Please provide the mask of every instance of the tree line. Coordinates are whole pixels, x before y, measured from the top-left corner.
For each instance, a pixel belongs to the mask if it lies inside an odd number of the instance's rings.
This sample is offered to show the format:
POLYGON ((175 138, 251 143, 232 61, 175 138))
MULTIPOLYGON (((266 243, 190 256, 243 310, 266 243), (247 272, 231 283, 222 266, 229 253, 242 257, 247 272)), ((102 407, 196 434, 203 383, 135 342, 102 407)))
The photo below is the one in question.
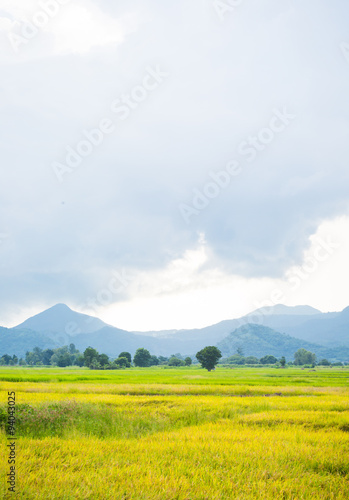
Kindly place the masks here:
POLYGON ((33 351, 27 351, 24 358, 19 358, 15 355, 11 356, 5 353, 0 359, 0 366, 13 366, 17 365, 24 366, 54 366, 63 367, 72 366, 87 367, 93 369, 111 369, 130 368, 132 363, 137 367, 148 367, 160 365, 177 366, 190 366, 193 360, 189 357, 183 358, 180 353, 175 354, 168 357, 151 355, 147 349, 141 348, 137 349, 133 359, 130 352, 121 352, 117 358, 111 359, 107 354, 99 353, 96 349, 89 347, 82 353, 76 348, 74 344, 54 349, 42 349, 39 347, 34 347, 33 351))
MULTIPOLYGON (((54 366, 63 367, 72 366, 87 367, 91 369, 121 369, 130 368, 132 364, 137 367, 149 367, 161 365, 174 366, 190 366, 193 362, 192 358, 188 356, 184 358, 179 352, 168 357, 152 355, 146 348, 138 348, 133 358, 129 352, 121 352, 117 358, 111 359, 107 354, 101 353, 89 346, 82 354, 73 344, 54 349, 43 349, 36 347, 31 351, 27 351, 24 358, 19 358, 15 355, 11 356, 5 353, 0 359, 0 366, 28 365, 33 366, 54 366)), ((221 351, 216 346, 207 346, 198 352, 195 357, 202 367, 209 371, 213 370, 218 363, 232 365, 277 365, 282 367, 286 366, 286 360, 284 356, 279 359, 272 355, 267 355, 259 359, 253 356, 244 356, 242 348, 238 348, 236 354, 223 359, 221 351)), ((294 354, 294 361, 287 364, 299 366, 343 366, 343 362, 331 363, 325 358, 317 362, 315 354, 302 348, 294 354)))
POLYGON ((278 365, 282 367, 295 365, 296 366, 309 366, 313 367, 318 366, 343 366, 343 363, 339 362, 334 362, 332 363, 326 359, 322 359, 318 361, 315 354, 303 348, 297 350, 294 354, 294 360, 292 361, 286 362, 286 358, 283 356, 279 359, 272 355, 267 355, 259 359, 254 356, 244 356, 242 348, 238 348, 236 354, 220 360, 222 364, 237 365, 278 365))

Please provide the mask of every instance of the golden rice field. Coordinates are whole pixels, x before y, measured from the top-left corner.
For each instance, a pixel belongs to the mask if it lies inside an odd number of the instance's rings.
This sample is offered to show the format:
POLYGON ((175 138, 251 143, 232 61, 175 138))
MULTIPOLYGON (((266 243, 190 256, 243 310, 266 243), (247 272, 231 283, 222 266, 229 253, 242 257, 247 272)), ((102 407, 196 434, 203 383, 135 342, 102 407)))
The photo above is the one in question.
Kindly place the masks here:
POLYGON ((16 493, 8 492, 5 479, 8 469, 6 452, 1 454, 2 499, 180 500, 277 499, 349 499, 349 368, 300 369, 252 368, 218 368, 215 372, 209 373, 196 367, 167 369, 157 367, 150 369, 136 369, 105 372, 80 369, 30 368, 0 368, 1 410, 1 446, 4 451, 8 441, 5 430, 7 391, 16 391, 17 419, 16 493))

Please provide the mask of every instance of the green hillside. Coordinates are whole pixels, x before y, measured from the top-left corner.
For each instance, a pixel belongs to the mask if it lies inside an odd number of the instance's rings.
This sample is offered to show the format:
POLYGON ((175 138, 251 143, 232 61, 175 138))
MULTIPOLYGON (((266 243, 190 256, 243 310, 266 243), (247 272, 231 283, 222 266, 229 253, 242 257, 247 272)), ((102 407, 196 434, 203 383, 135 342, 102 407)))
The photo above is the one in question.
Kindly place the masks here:
POLYGON ((303 348, 315 353, 318 359, 326 358, 332 361, 349 361, 349 348, 345 347, 328 348, 280 333, 268 327, 254 324, 248 324, 242 326, 234 331, 228 336, 216 345, 221 351, 224 356, 230 356, 236 354, 237 348, 242 348, 245 356, 255 356, 259 359, 267 354, 270 354, 278 358, 284 355, 288 361, 293 360, 294 353, 299 349, 303 348))
POLYGON ((0 327, 0 356, 6 353, 10 355, 16 354, 19 357, 24 357, 26 351, 30 351, 36 346, 44 349, 51 348, 55 348, 59 346, 59 342, 56 342, 45 333, 41 333, 27 329, 11 329, 0 327))

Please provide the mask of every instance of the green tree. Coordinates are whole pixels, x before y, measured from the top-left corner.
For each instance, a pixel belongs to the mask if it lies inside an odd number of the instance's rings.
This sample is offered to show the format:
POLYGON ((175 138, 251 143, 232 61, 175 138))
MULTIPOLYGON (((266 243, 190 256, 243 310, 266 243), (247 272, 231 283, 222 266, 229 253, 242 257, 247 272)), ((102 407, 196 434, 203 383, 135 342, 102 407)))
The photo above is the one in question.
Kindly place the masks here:
POLYGON ((27 351, 25 356, 25 360, 28 365, 33 366, 37 364, 41 361, 41 356, 36 353, 27 351))
MULTIPOLYGON (((72 360, 70 354, 67 352, 62 352, 57 355, 57 359, 56 364, 60 367, 72 366, 72 360)), ((53 355, 51 359, 55 357, 55 355, 53 355)))
POLYGON ((76 354, 80 351, 78 351, 73 343, 72 342, 69 346, 69 353, 72 354, 76 354))
POLYGON ((185 365, 188 366, 190 366, 192 364, 192 360, 191 357, 186 357, 184 361, 185 361, 185 365))
POLYGON ((181 360, 184 360, 182 355, 180 354, 182 353, 176 353, 171 356, 173 356, 181 360))
POLYGON ((155 355, 151 355, 151 359, 149 365, 150 366, 155 366, 159 365, 159 360, 155 355))
POLYGON ((162 356, 158 356, 159 362, 162 365, 167 364, 169 360, 167 357, 162 356))
POLYGON ((76 355, 74 362, 75 365, 81 367, 85 366, 84 365, 84 358, 83 354, 78 354, 80 355, 76 355))
POLYGON ((286 363, 286 360, 284 356, 282 356, 280 360, 280 365, 283 367, 285 367, 286 363))
POLYGON ((142 367, 147 367, 151 361, 151 357, 150 353, 147 349, 143 348, 138 348, 134 356, 133 363, 134 361, 135 366, 142 367))
POLYGON ((2 363, 4 365, 9 365, 10 361, 11 360, 12 360, 11 356, 7 354, 6 354, 1 357, 2 363))
POLYGON ((299 349, 298 349, 294 355, 294 360, 295 365, 302 365, 311 364, 311 365, 316 363, 316 355, 313 353, 303 348, 299 349))
POLYGON ((260 359, 261 364, 276 364, 278 362, 277 358, 271 355, 267 355, 260 359))
POLYGON ((131 365, 128 359, 128 358, 120 356, 113 363, 119 367, 129 368, 131 365))
POLYGON ((100 369, 101 367, 100 363, 99 362, 97 357, 94 357, 91 361, 90 365, 89 366, 90 369, 100 369))
POLYGON ((42 361, 44 365, 50 365, 52 356, 53 356, 54 352, 52 349, 45 349, 42 354, 42 361))
POLYGON ((205 348, 199 351, 196 355, 196 357, 201 364, 201 366, 209 371, 212 371, 215 367, 222 356, 221 352, 217 347, 213 346, 206 346, 205 348))
POLYGON ((245 363, 248 364, 259 364, 259 359, 254 356, 248 356, 246 357, 245 358, 245 363))
MULTIPOLYGON (((51 356, 50 361, 51 364, 56 366, 63 367, 69 366, 73 364, 72 361, 73 361, 68 349, 68 346, 62 346, 64 347, 54 349, 54 354, 51 356)), ((43 358, 43 353, 42 355, 42 360, 43 358)))
POLYGON ((132 357, 130 353, 128 352, 122 352, 119 354, 119 358, 123 358, 122 357, 126 358, 129 362, 130 364, 132 361, 132 357))
POLYGON ((35 354, 40 357, 41 356, 43 351, 42 349, 38 347, 34 347, 33 352, 35 354))
POLYGON ((171 366, 185 366, 185 361, 180 359, 173 355, 172 355, 169 360, 168 365, 171 366))
POLYGON ((95 358, 97 361, 98 359, 99 354, 97 350, 91 347, 87 347, 89 348, 86 348, 83 354, 84 358, 84 365, 88 367, 91 365, 92 361, 95 358))
POLYGON ((105 354, 100 354, 98 357, 98 361, 102 367, 103 367, 109 364, 109 357, 105 354))
POLYGON ((246 362, 245 358, 242 356, 238 354, 235 354, 229 357, 228 357, 226 361, 230 364, 244 365, 246 362))
POLYGON ((318 365, 323 366, 330 366, 330 362, 326 359, 323 359, 319 361, 318 365))

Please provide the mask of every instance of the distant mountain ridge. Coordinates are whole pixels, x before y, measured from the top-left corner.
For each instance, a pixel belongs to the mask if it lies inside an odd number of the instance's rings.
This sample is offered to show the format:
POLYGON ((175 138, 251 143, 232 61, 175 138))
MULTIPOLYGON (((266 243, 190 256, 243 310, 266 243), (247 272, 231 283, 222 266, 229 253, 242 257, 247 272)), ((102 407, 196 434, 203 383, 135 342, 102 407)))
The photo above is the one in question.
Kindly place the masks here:
MULTIPOLYGON (((346 350, 341 348, 349 347, 349 307, 338 313, 323 313, 309 306, 299 306, 291 307, 280 304, 272 307, 259 309, 241 318, 224 321, 204 328, 196 329, 171 330, 144 332, 131 332, 111 326, 97 318, 76 312, 63 303, 56 305, 28 319, 14 328, 0 328, 0 354, 8 353, 23 356, 27 350, 32 350, 35 345, 44 348, 51 348, 73 343, 82 351, 90 345, 113 357, 126 350, 134 353, 137 348, 144 347, 150 350, 153 354, 167 356, 179 352, 185 355, 193 355, 206 345, 218 345, 225 340, 225 346, 233 331, 241 334, 247 331, 238 329, 251 324, 272 329, 277 334, 280 344, 285 346, 283 334, 293 339, 287 345, 313 345, 319 352, 325 352, 335 360, 347 361, 346 350)), ((273 354, 264 350, 277 348, 277 344, 270 345, 263 343, 260 335, 255 337, 254 352, 258 354, 263 346, 263 354, 273 354)))
POLYGON ((316 314, 322 314, 321 311, 310 306, 305 305, 293 306, 286 306, 282 304, 277 304, 273 306, 266 306, 258 309, 250 314, 277 315, 287 315, 292 316, 296 315, 301 316, 310 316, 316 314))
POLYGON ((342 345, 349 347, 349 307, 340 312, 336 313, 324 313, 308 316, 293 316, 277 315, 263 316, 261 323, 283 333, 311 342, 323 345, 337 347, 342 345))
POLYGON ((238 348, 242 349, 245 356, 255 356, 259 359, 267 353, 279 358, 284 355, 288 360, 292 360, 295 352, 300 348, 304 348, 316 354, 318 359, 327 358, 334 360, 341 358, 345 360, 349 360, 349 347, 331 348, 308 342, 278 332, 266 326, 252 324, 248 324, 240 327, 223 340, 216 345, 221 351, 224 356, 230 356, 236 353, 238 348))

